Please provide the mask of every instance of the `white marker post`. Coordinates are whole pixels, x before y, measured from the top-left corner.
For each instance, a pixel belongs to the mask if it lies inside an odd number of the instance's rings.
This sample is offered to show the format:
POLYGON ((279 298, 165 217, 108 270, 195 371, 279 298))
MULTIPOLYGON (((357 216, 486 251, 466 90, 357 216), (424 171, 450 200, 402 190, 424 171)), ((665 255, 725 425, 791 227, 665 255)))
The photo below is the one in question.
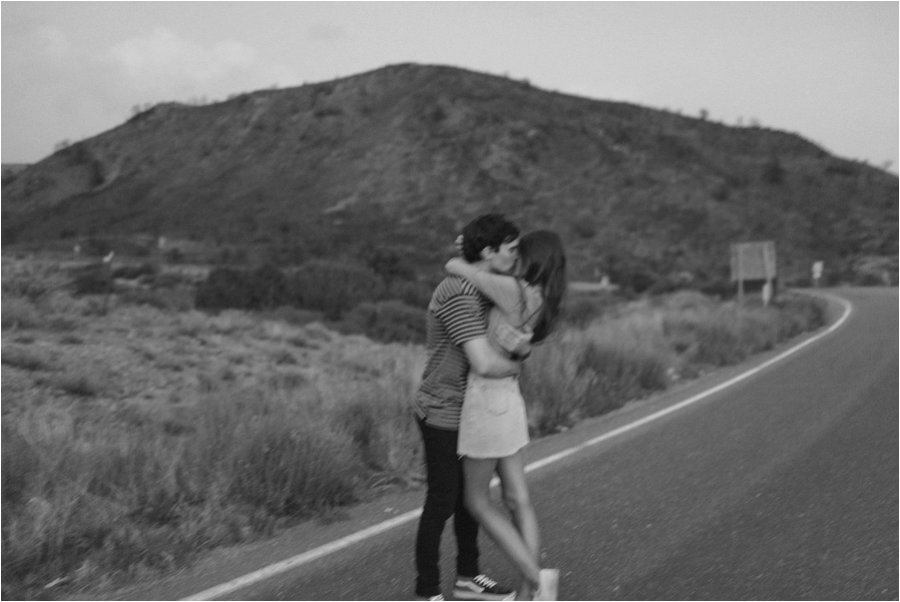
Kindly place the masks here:
POLYGON ((812 265, 812 273, 813 283, 816 288, 820 287, 821 278, 823 273, 824 265, 824 261, 815 261, 812 265))

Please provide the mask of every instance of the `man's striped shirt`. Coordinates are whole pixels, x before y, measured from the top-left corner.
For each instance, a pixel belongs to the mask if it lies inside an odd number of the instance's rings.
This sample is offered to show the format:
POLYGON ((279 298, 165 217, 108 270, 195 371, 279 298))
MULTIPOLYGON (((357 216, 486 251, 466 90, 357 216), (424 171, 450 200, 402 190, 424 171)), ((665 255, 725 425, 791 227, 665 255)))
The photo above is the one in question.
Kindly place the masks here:
POLYGON ((469 370, 469 363, 462 346, 466 342, 486 335, 486 312, 491 302, 465 279, 450 275, 436 287, 429 305, 427 315, 427 361, 422 380, 414 399, 414 408, 417 416, 430 426, 457 431, 469 370))

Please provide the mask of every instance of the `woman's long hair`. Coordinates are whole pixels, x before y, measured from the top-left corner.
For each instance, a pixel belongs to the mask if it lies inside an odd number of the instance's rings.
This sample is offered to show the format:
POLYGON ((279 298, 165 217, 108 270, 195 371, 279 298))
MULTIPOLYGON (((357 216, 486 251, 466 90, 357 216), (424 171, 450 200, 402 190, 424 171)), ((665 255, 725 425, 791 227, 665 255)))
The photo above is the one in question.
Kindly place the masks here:
POLYGON ((561 238, 555 233, 544 229, 525 234, 520 238, 519 249, 519 257, 521 268, 521 276, 528 284, 540 287, 543 294, 543 303, 534 330, 533 342, 540 342, 548 336, 555 326, 560 314, 560 307, 567 287, 566 258, 561 238))

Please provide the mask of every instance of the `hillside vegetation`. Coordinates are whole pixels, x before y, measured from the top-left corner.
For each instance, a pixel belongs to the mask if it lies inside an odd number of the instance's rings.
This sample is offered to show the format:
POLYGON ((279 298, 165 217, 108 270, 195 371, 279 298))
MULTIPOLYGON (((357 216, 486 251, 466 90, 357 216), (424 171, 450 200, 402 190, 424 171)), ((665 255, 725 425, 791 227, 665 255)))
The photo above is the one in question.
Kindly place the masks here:
POLYGON ((163 235, 173 256, 201 263, 298 265, 318 257, 365 264, 375 249, 410 266, 412 279, 438 271, 460 226, 479 213, 499 210, 528 230, 544 226, 559 231, 567 242, 574 279, 590 280, 605 275, 626 288, 665 290, 678 285, 713 286, 728 279, 728 245, 739 241, 775 240, 781 282, 803 283, 814 260, 825 260, 827 282, 859 280, 874 270, 874 280, 896 279, 898 178, 884 171, 835 156, 795 134, 758 127, 736 127, 629 104, 588 99, 539 89, 524 82, 449 67, 402 64, 332 81, 286 89, 252 92, 204 107, 164 103, 137 114, 117 128, 72 145, 19 172, 3 175, 3 243, 6 249, 71 249, 76 243, 146 254, 163 235))

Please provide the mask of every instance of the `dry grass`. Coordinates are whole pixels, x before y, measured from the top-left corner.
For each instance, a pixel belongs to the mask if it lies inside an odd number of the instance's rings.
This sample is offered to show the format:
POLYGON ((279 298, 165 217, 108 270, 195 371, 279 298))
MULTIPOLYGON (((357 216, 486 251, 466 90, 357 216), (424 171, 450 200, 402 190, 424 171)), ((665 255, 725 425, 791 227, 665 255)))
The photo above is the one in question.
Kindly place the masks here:
POLYGON ((663 390, 676 381, 693 378, 718 367, 739 362, 753 354, 770 349, 780 342, 824 324, 824 309, 820 303, 806 296, 785 294, 769 307, 763 307, 757 299, 741 309, 732 303, 720 303, 698 293, 684 292, 655 299, 646 299, 622 306, 580 329, 567 330, 536 350, 529 361, 523 378, 523 388, 528 405, 531 432, 538 435, 570 426, 584 417, 601 414, 657 391, 663 390))
MULTIPOLYGON (((361 336, 342 336, 315 322, 299 324, 264 315, 229 310, 213 316, 191 310, 175 311, 146 303, 130 304, 119 298, 72 298, 57 284, 65 279, 50 267, 8 269, 3 263, 3 597, 29 597, 53 580, 63 578, 73 587, 99 587, 182 564, 208 547, 264 536, 303 517, 360 499, 385 486, 417 483, 422 479, 421 445, 408 405, 423 370, 423 349, 417 345, 377 344, 361 336), (54 286, 19 281, 46 277, 54 286)), ((535 351, 522 378, 533 434, 548 433, 667 386, 671 382, 771 346, 779 339, 819 325, 822 316, 806 302, 786 299, 779 307, 746 311, 737 330, 734 310, 699 295, 681 295, 624 306, 582 329, 562 331, 535 351)))

